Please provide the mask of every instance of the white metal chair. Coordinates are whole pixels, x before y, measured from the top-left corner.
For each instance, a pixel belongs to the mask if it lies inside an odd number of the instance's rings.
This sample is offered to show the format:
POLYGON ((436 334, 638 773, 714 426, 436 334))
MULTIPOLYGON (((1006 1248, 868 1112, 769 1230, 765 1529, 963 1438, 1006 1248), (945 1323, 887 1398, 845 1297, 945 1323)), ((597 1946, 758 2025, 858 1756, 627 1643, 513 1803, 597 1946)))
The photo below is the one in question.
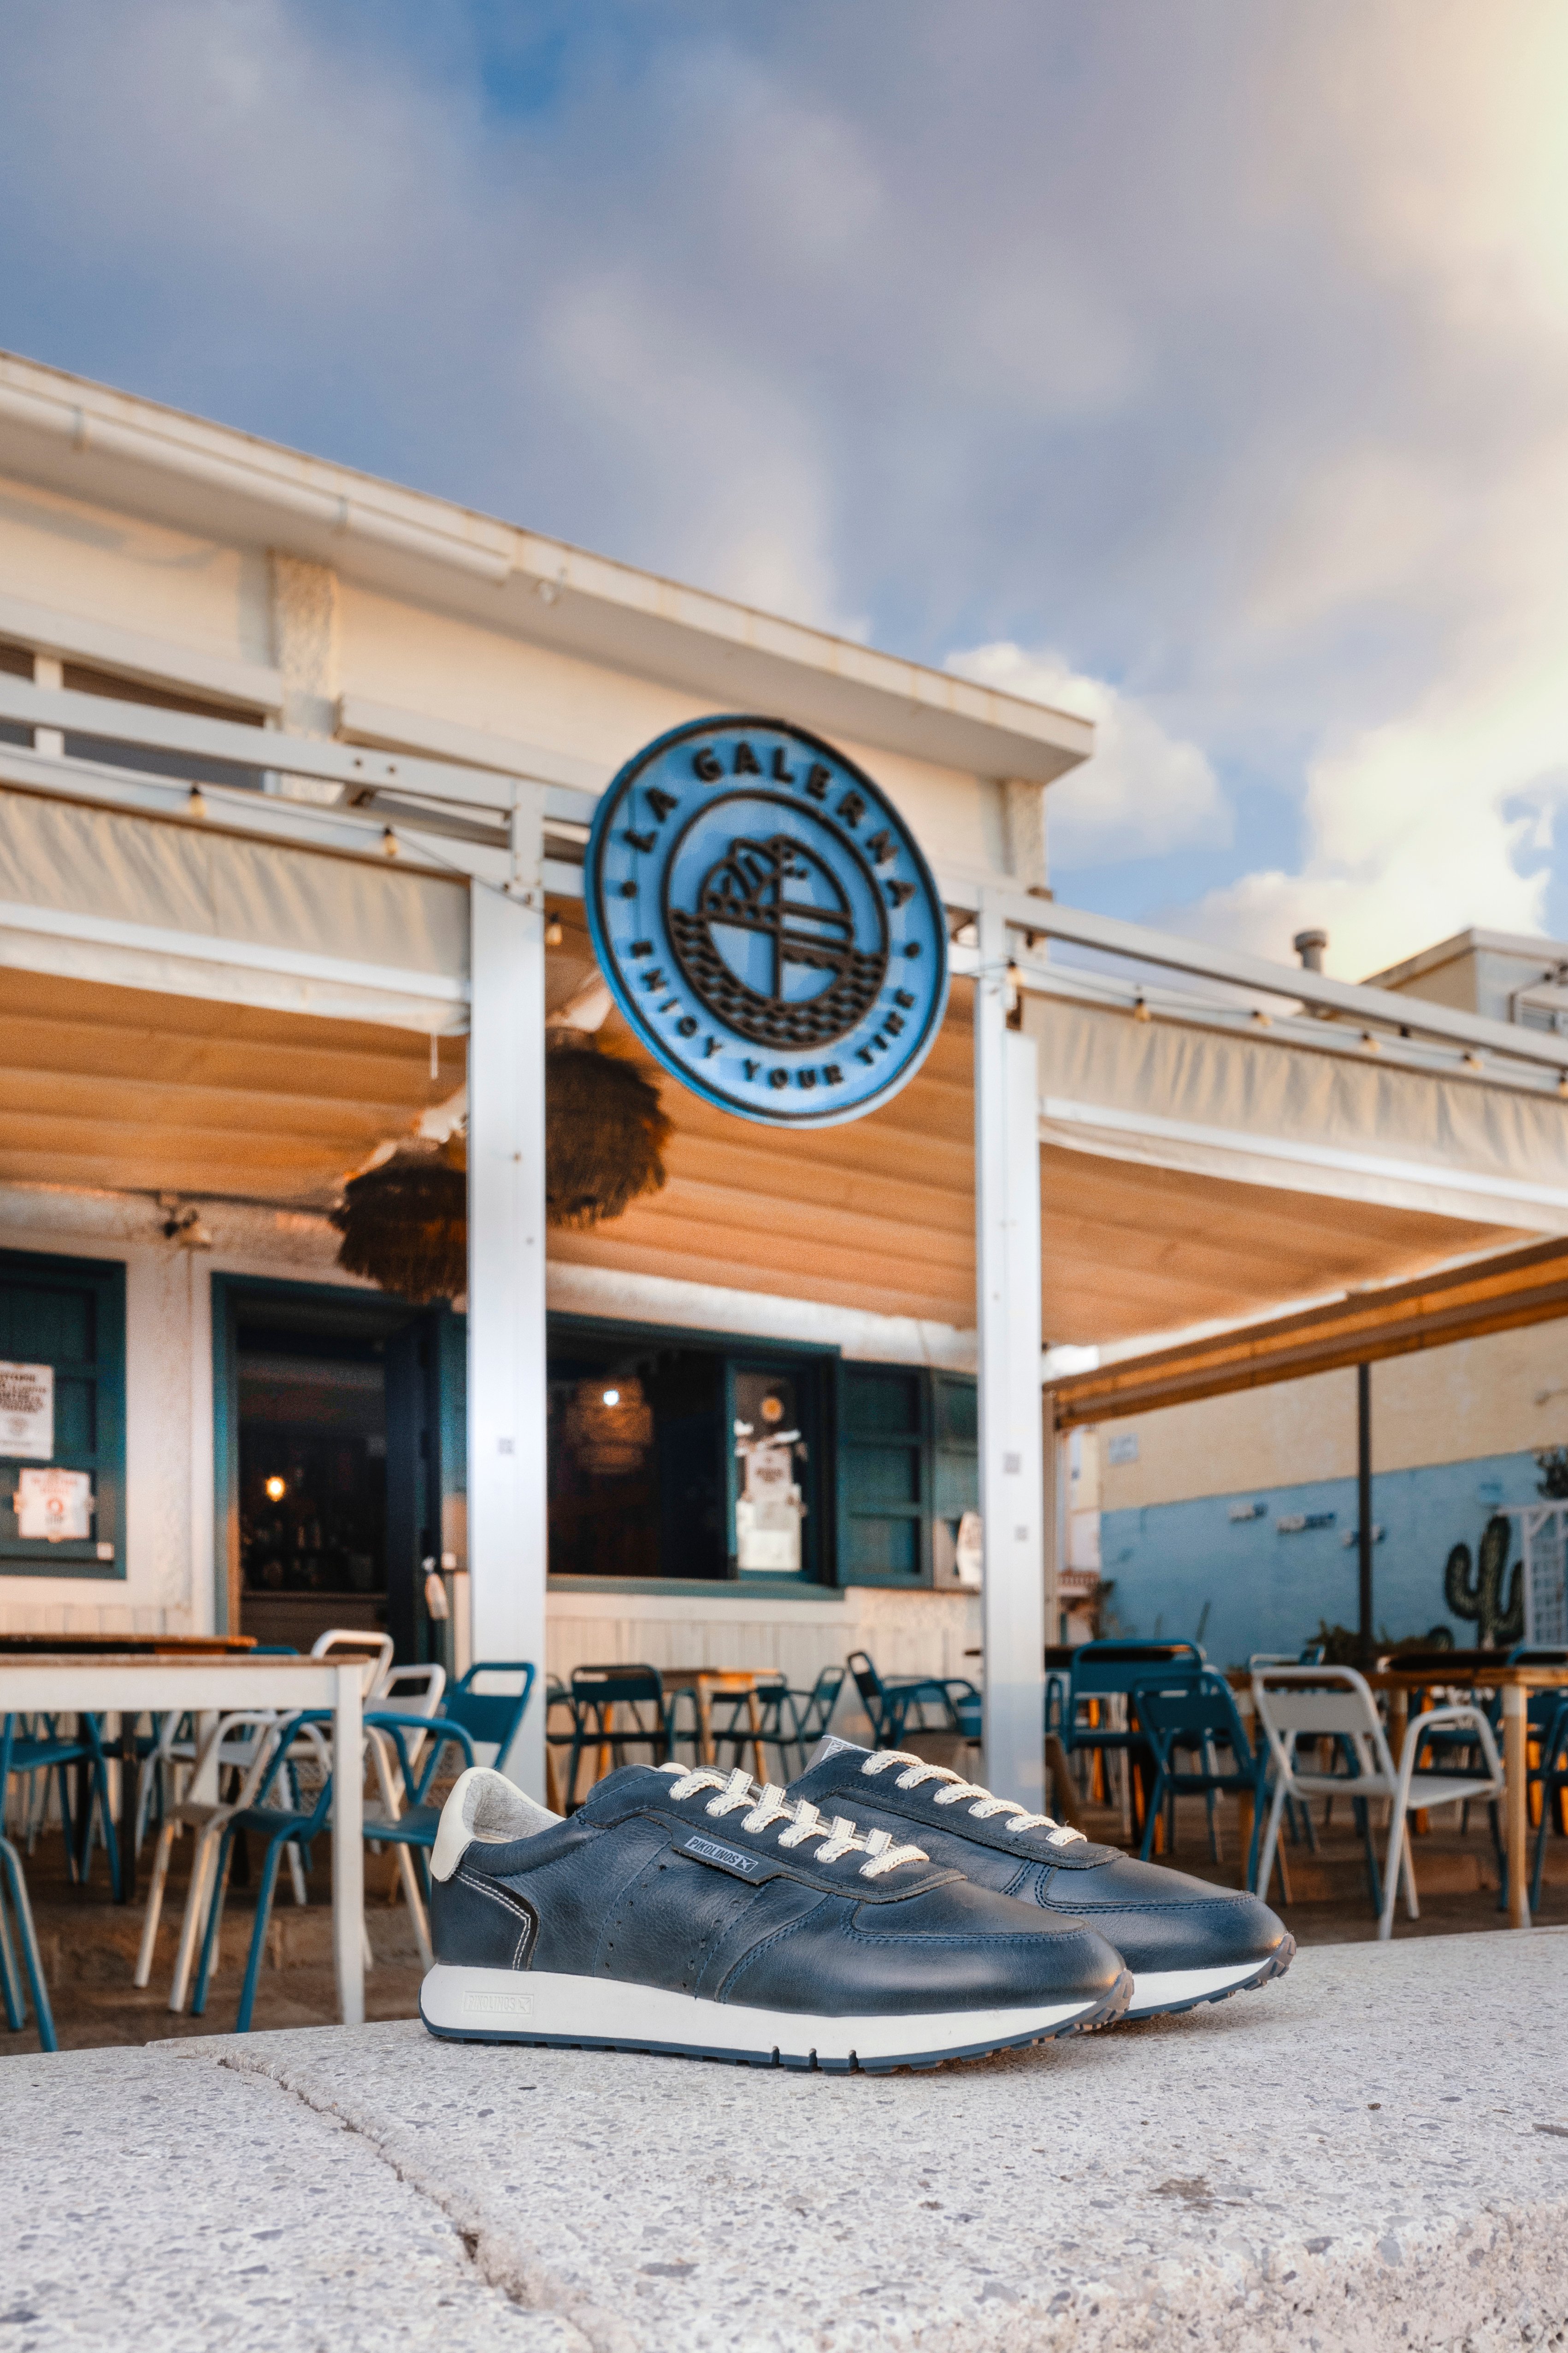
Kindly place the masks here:
POLYGON ((1391 1810, 1378 1932, 1380 1939, 1390 1938, 1399 1882, 1404 1879, 1408 1918, 1420 1916, 1407 1826, 1408 1812, 1501 1795, 1506 1782, 1490 1725, 1481 1707, 1459 1702, 1430 1709, 1414 1718, 1407 1727, 1397 1768, 1393 1761, 1372 1690, 1358 1671, 1342 1666, 1259 1668, 1251 1678, 1255 1705, 1269 1746, 1274 1773, 1273 1797, 1259 1861, 1258 1892, 1267 1894, 1283 1810, 1290 1799, 1305 1803, 1315 1796, 1388 1800, 1391 1810), (1434 1727, 1462 1725, 1471 1730, 1482 1754, 1485 1774, 1420 1773, 1415 1766, 1434 1727), (1354 1760, 1355 1771, 1304 1770, 1296 1764, 1297 1744, 1332 1741, 1341 1758, 1354 1760))
MULTIPOLYGON (((195 1839, 169 2007, 174 2013, 183 2010, 196 1945, 205 1917, 211 1874, 227 1821, 253 1801, 276 1742, 279 1716, 272 1710, 222 1715, 197 1761, 197 1772, 214 1757, 232 1764, 243 1761, 243 1775, 238 1791, 230 1802, 181 1801, 165 1811, 155 1847, 142 1938, 132 1982, 145 1988, 150 1979, 173 1841, 184 1827, 194 1829, 195 1839)), ((297 1848, 289 1848, 297 1902, 305 1901, 297 1848)))
POLYGON ((393 1667, 395 1643, 391 1635, 365 1629, 329 1629, 316 1639, 310 1654, 312 1658, 355 1657, 375 1661, 374 1672, 366 1681, 364 1695, 367 1704, 380 1697, 393 1667))

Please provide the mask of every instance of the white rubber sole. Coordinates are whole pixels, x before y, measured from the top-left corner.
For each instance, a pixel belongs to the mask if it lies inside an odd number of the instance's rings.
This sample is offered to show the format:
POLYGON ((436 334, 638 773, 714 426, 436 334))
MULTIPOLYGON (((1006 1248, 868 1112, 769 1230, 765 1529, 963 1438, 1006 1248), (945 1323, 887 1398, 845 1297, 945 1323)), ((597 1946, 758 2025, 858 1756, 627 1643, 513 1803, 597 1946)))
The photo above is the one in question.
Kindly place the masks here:
POLYGON ((1288 1938, 1282 1947, 1264 1961, 1203 1969, 1137 1973, 1134 1977, 1132 1997, 1124 2014, 1125 2022, 1186 2010, 1267 1982, 1285 1973, 1294 1954, 1294 1941, 1288 1938))
POLYGON ((925 2066, 1044 2040, 1114 2020, 1125 2007, 1132 1980, 1125 1971, 1110 1996, 1045 2007, 917 2014, 833 2017, 717 2003, 678 1992, 609 1979, 537 1971, 519 1972, 436 1964, 424 1980, 419 2006, 430 2031, 445 2038, 636 2050, 759 2064, 836 2070, 925 2066))

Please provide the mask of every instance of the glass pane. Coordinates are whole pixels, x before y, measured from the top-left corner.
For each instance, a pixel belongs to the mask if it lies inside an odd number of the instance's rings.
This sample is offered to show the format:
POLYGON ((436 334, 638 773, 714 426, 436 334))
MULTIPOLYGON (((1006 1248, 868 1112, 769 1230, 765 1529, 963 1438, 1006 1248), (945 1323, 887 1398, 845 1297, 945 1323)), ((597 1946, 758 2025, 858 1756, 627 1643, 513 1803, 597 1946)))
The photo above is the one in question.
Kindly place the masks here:
POLYGON ((55 1385, 55 1450, 57 1458, 94 1452, 97 1442, 97 1383, 90 1378, 66 1376, 57 1377, 55 1385))
POLYGON ((384 1593, 386 1587, 386 1430, 384 1363, 367 1345, 348 1356, 308 1345, 313 1335, 242 1332, 237 1360, 240 1563, 245 1588, 260 1592, 384 1593))
POLYGON ((979 1509, 978 1456, 943 1452, 937 1454, 933 1467, 933 1511, 938 1517, 960 1518, 966 1510, 979 1509))
POLYGON ((0 1288, 0 1357, 6 1361, 90 1364, 96 1354, 94 1301, 93 1292, 86 1288, 8 1282, 0 1288))
POLYGON ((939 1376, 934 1382, 936 1435, 939 1442, 973 1445, 978 1442, 977 1384, 972 1380, 939 1376))
POLYGON ((803 1565, 803 1531, 806 1507, 802 1484, 806 1456, 794 1374, 775 1370, 737 1369, 734 1382, 735 1415, 732 1437, 737 1470, 733 1549, 738 1573, 798 1575, 803 1565))
POLYGON ((723 1358, 714 1351, 570 1338, 550 1348, 548 1368, 549 1566, 552 1575, 722 1578, 727 1574, 728 1543, 725 1504, 723 1358))

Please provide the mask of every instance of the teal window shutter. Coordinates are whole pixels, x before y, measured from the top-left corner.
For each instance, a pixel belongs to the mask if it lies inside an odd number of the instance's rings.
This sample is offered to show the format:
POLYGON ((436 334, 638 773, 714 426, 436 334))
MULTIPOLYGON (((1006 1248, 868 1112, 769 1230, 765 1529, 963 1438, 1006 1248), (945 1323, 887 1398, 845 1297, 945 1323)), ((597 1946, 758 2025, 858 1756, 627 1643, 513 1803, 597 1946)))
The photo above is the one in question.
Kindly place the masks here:
POLYGON ((125 1274, 124 1264, 0 1250, 0 1361, 51 1366, 54 1375, 54 1451, 49 1460, 0 1456, 0 1574, 122 1579, 126 1573, 124 1528, 125 1428, 125 1274), (54 1542, 20 1536, 15 1502, 20 1470, 48 1467, 89 1474, 95 1505, 89 1539, 54 1542))
POLYGON ((839 1453, 842 1498, 839 1583, 928 1588, 951 1569, 959 1521, 978 1503, 977 1392, 973 1377, 915 1367, 849 1363, 843 1366, 839 1453))

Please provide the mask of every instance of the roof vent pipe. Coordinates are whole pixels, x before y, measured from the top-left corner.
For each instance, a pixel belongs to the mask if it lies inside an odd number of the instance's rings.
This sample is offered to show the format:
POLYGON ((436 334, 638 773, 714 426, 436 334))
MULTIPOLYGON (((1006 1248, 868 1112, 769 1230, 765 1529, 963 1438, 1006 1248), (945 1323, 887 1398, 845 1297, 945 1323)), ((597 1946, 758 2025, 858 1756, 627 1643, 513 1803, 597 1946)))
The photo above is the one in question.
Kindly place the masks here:
POLYGON ((1321 974, 1323 967, 1323 954, 1329 943, 1329 935, 1322 929, 1307 929, 1295 934, 1292 943, 1303 968, 1313 973, 1321 974))

